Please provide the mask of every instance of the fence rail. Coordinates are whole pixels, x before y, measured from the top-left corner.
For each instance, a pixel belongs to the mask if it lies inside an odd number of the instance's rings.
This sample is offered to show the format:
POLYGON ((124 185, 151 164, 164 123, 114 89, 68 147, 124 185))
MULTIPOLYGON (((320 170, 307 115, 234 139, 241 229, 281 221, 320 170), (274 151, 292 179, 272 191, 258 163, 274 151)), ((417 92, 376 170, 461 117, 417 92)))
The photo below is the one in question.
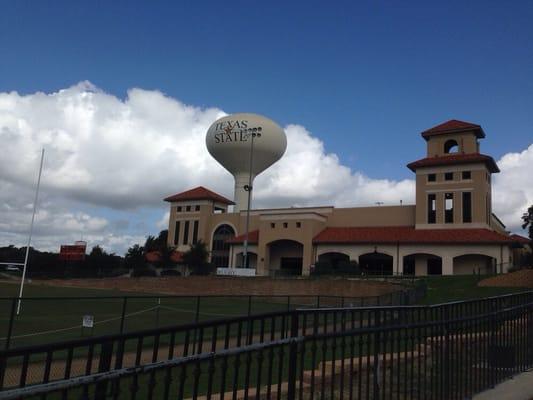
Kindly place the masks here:
POLYGON ((460 399, 467 398, 533 366, 533 301, 532 292, 498 297, 474 301, 449 303, 435 306, 417 306, 299 310, 286 313, 286 337, 253 341, 247 340, 235 346, 219 348, 208 346, 195 353, 87 374, 0 392, 1 399, 154 399, 339 399, 460 399), (336 323, 320 324, 325 315, 338 318, 336 323), (352 315, 357 315, 358 321, 368 318, 368 322, 358 325, 352 315))

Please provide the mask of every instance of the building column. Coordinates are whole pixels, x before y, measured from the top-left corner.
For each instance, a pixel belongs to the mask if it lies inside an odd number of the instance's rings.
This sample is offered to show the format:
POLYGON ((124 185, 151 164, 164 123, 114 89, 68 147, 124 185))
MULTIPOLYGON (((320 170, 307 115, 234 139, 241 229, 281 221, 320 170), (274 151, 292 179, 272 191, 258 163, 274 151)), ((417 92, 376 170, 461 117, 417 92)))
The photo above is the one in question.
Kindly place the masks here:
POLYGON ((449 256, 443 256, 442 259, 442 275, 453 275, 453 257, 449 256))
POLYGON ((302 276, 309 276, 310 274, 310 267, 312 263, 313 265, 313 249, 312 245, 304 245, 303 248, 302 270, 302 276))

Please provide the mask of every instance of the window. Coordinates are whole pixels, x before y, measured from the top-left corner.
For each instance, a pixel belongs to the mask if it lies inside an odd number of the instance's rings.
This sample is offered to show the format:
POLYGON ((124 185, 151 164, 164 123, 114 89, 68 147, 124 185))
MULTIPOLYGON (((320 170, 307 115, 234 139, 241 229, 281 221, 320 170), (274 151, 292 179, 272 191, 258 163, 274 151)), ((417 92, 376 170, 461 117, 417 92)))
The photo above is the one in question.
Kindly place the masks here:
POLYGON ((445 193, 445 223, 453 223, 453 219, 454 203, 453 193, 445 193))
POLYGON ((180 221, 176 221, 175 226, 174 243, 174 245, 178 245, 179 243, 180 225, 180 221))
POLYGON ((195 206, 195 211, 200 211, 200 206, 198 205, 195 206))
POLYGON ((186 206, 186 212, 190 212, 191 210, 191 206, 186 206))
POLYGON ((283 225, 284 228, 288 228, 288 223, 286 222, 284 222, 283 225))
POLYGON ((271 228, 275 228, 275 223, 272 223, 270 224, 271 228))
POLYGON ((296 226, 297 228, 301 228, 301 222, 296 222, 296 226))
POLYGON ((195 244, 197 243, 198 239, 198 235, 199 221, 197 220, 195 220, 193 224, 193 234, 192 243, 195 244))
POLYGON ((428 182, 435 182, 436 180, 436 174, 432 173, 434 174, 428 174, 427 178, 428 182))
POLYGON ((434 194, 429 194, 428 197, 428 224, 431 224, 436 223, 436 195, 434 194))
POLYGON ((471 171, 462 171, 462 179, 464 180, 471 179, 471 171))
POLYGON ((471 223, 472 221, 472 211, 471 209, 472 205, 471 196, 471 192, 463 192, 462 195, 462 205, 463 223, 471 223))
POLYGON ((189 234, 189 227, 190 223, 189 221, 185 221, 184 226, 184 231, 183 244, 188 244, 189 234))
POLYGON ((447 141, 446 141, 444 145, 444 153, 448 154, 449 153, 457 153, 459 149, 457 141, 451 139, 447 141))
POLYGON ((447 181, 451 181, 454 179, 454 175, 453 172, 449 172, 445 173, 445 180, 447 181))
POLYGON ((182 207, 180 206, 177 207, 177 212, 181 212, 182 211, 182 207))

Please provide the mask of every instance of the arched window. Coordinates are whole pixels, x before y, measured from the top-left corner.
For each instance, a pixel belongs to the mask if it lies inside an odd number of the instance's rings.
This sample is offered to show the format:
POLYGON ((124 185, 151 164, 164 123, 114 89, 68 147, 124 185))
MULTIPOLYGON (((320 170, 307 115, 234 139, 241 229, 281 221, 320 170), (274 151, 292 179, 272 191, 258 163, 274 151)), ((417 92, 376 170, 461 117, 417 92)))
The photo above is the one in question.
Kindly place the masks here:
POLYGON ((446 141, 444 145, 444 151, 446 154, 451 153, 457 153, 459 149, 458 144, 456 140, 451 139, 447 141, 446 141))
POLYGON ((222 224, 215 231, 213 235, 212 242, 212 254, 211 261, 214 266, 218 268, 218 267, 225 268, 229 266, 229 253, 230 245, 226 242, 235 236, 235 232, 231 226, 226 224, 222 224))

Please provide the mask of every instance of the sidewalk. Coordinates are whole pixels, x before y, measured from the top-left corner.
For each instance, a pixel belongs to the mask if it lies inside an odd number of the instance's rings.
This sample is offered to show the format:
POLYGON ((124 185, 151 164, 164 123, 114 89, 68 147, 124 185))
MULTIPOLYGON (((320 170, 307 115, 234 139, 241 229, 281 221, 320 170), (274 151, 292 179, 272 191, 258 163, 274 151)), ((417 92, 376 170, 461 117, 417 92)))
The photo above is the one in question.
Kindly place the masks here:
POLYGON ((533 399, 533 371, 529 371, 518 375, 498 385, 493 389, 487 390, 473 397, 473 400, 529 400, 533 399))

